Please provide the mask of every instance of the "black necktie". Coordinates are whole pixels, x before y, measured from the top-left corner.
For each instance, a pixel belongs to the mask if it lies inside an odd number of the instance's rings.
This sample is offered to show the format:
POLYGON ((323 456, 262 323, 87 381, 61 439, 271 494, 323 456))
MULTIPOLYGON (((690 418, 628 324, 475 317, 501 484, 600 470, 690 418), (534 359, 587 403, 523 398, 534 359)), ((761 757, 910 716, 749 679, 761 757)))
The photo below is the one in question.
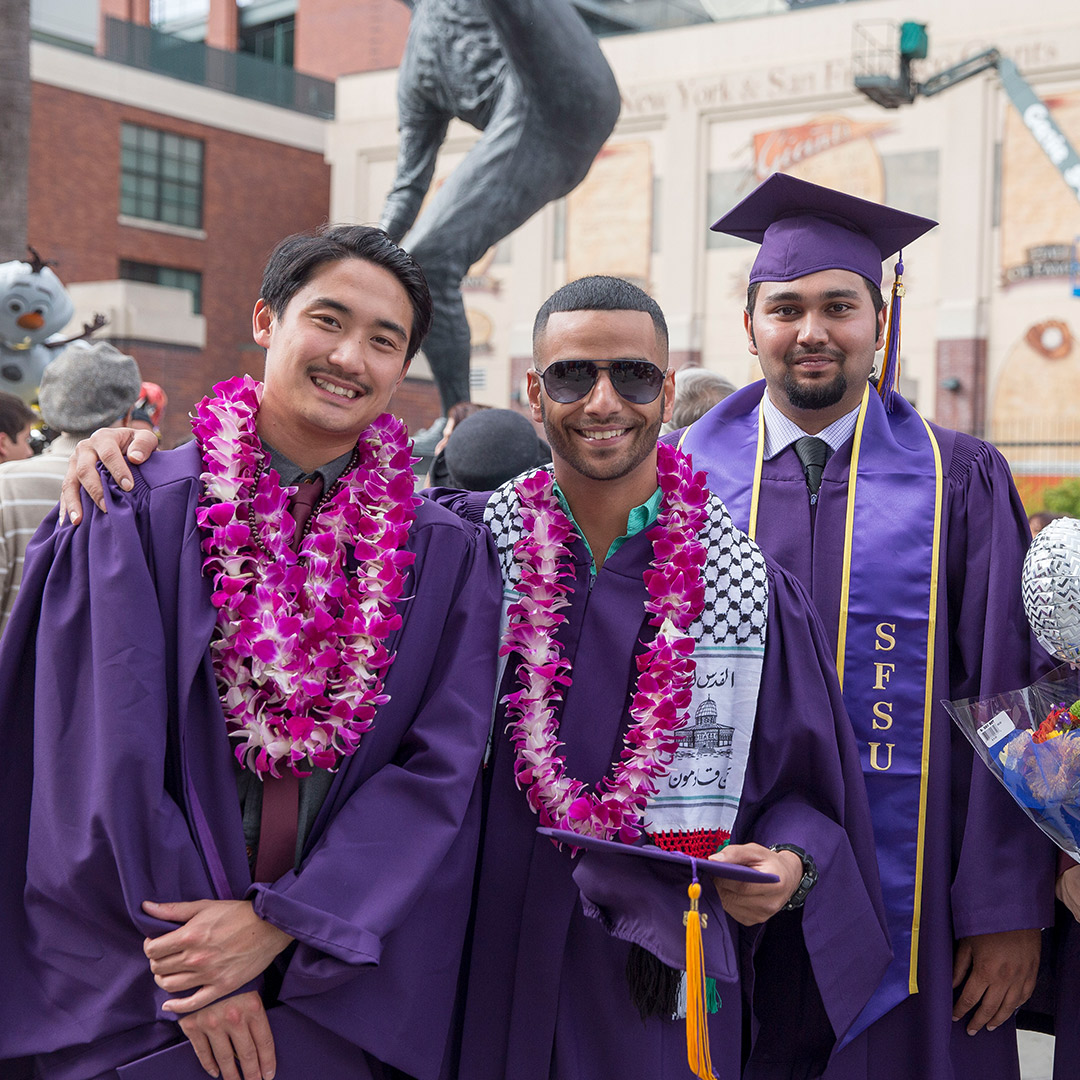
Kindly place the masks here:
POLYGON ((804 436, 796 441, 794 445, 795 451, 803 467, 812 506, 816 503, 821 481, 823 469, 830 454, 830 448, 824 440, 813 436, 804 436))

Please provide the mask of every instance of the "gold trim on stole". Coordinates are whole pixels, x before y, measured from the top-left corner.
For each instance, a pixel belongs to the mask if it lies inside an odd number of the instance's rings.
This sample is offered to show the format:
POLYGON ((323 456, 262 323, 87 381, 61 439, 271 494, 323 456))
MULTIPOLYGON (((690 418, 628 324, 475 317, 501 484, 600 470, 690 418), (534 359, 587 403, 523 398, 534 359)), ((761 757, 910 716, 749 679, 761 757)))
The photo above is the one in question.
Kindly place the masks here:
MULTIPOLYGON (((933 450, 935 466, 935 503, 927 641, 927 652, 917 845, 911 951, 909 967, 909 993, 918 994, 917 975, 918 946, 921 923, 921 905, 924 870, 927 797, 929 774, 929 759, 939 572, 943 482, 943 473, 939 446, 926 420, 920 416, 933 450)), ((845 535, 836 662, 840 685, 843 690, 853 537, 854 507, 858 461, 870 390, 868 382, 862 401, 854 435, 845 522, 845 535)), ((755 540, 764 451, 763 403, 759 410, 758 438, 748 535, 755 540)))

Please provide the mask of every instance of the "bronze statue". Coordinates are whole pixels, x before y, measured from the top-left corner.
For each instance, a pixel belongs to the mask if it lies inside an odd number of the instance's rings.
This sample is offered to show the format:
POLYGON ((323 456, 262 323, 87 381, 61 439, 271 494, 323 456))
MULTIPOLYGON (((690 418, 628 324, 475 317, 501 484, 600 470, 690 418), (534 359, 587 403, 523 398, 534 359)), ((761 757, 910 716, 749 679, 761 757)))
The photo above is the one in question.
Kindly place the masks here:
POLYGON ((417 0, 399 76, 398 100, 400 137, 397 174, 382 214, 382 227, 416 258, 425 271, 435 304, 435 320, 423 348, 438 386, 444 413, 456 402, 469 399, 470 340, 460 285, 471 264, 550 201, 565 196, 582 180, 618 118, 621 101, 615 79, 594 37, 568 0, 417 0), (479 129, 483 135, 436 193, 415 227, 416 217, 433 176, 438 151, 451 119, 457 117, 479 129))

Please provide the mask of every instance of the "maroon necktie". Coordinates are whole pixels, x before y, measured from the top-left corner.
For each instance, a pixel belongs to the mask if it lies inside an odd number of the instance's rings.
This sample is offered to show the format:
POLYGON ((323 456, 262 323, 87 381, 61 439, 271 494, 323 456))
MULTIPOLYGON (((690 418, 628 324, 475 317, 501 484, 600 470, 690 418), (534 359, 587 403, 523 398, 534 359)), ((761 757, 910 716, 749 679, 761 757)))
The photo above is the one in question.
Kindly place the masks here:
MULTIPOLYGON (((294 866, 298 827, 299 781, 294 774, 286 769, 281 777, 265 776, 263 782, 263 796, 259 840, 254 879, 259 882, 274 882, 294 866)), ((296 551, 304 532, 304 528, 322 493, 323 485, 321 477, 317 476, 312 481, 300 483, 297 491, 290 501, 289 510, 295 521, 295 529, 291 547, 296 551)))

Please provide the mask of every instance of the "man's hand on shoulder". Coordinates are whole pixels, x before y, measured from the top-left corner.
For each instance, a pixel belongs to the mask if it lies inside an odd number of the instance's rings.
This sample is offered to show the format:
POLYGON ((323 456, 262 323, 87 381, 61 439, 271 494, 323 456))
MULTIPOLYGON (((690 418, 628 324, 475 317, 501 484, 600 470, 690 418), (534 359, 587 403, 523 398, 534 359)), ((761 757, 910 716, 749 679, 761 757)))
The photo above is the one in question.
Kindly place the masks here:
POLYGON ((263 1003, 258 993, 251 991, 212 1004, 179 1020, 180 1027, 191 1043, 200 1063, 210 1076, 230 1080, 273 1080, 276 1070, 276 1058, 273 1038, 263 1003))
POLYGON ((954 990, 963 983, 963 988, 954 1006, 953 1020, 957 1021, 979 1005, 967 1023, 966 1032, 972 1036, 984 1027, 992 1031, 1006 1021, 1029 998, 1035 987, 1041 948, 1041 932, 1037 929, 1025 929, 963 938, 958 942, 954 964, 954 990))
POLYGON ((144 902, 143 911, 162 921, 184 923, 179 929, 144 941, 144 949, 157 985, 173 995, 195 990, 190 996, 169 999, 162 1006, 163 1012, 190 1013, 232 993, 260 975, 293 940, 291 936, 256 915, 249 901, 200 900, 194 902, 172 903, 144 902))
POLYGON ((722 905, 727 913, 742 925, 751 926, 764 922, 783 908, 799 886, 803 876, 803 864, 798 855, 788 850, 774 851, 756 843, 739 845, 730 844, 712 856, 710 860, 744 865, 779 877, 779 882, 765 884, 736 881, 718 878, 714 880, 722 905))
POLYGON ((96 467, 99 459, 123 490, 132 490, 133 478, 124 457, 136 464, 142 463, 157 447, 157 437, 149 429, 105 428, 94 432, 90 437, 79 442, 71 458, 62 486, 60 501, 60 520, 62 524, 67 516, 76 525, 82 518, 80 488, 84 488, 102 512, 106 512, 102 482, 96 467))

